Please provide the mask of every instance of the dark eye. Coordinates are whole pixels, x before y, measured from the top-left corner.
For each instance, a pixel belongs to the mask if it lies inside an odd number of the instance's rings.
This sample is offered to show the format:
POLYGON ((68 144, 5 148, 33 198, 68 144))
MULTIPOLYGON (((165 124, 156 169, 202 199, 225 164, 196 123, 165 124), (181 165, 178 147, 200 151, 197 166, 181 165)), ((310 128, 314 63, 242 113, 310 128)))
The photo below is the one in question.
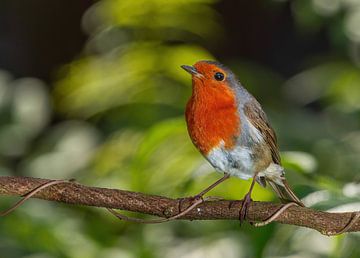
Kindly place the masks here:
POLYGON ((216 72, 214 76, 214 78, 218 81, 223 81, 225 76, 224 75, 224 74, 220 72, 216 72))

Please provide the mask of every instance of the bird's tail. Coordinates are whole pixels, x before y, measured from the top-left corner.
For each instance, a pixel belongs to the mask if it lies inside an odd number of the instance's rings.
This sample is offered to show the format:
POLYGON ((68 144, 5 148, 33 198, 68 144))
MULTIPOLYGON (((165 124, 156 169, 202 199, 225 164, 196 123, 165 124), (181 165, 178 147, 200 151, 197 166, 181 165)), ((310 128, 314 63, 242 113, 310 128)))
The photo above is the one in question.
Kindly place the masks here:
POLYGON ((301 201, 295 194, 291 189, 287 182, 285 178, 282 178, 281 180, 281 184, 278 182, 272 181, 271 179, 267 179, 267 181, 274 190, 278 196, 281 201, 285 203, 294 202, 301 206, 305 207, 305 206, 301 201))

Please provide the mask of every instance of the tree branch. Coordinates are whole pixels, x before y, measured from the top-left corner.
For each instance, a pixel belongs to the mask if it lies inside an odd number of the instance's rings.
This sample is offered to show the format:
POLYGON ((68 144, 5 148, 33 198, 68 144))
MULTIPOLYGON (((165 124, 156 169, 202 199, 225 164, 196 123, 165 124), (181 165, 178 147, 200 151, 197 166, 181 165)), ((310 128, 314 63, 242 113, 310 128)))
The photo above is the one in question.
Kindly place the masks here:
MULTIPOLYGON (((34 196, 36 198, 70 204, 100 207, 118 209, 143 213, 163 217, 168 217, 173 216, 179 213, 179 200, 153 195, 121 190, 85 186, 74 182, 69 182, 50 186, 42 190, 34 196)), ((288 224, 311 228, 316 230, 323 234, 329 235, 339 232, 343 229, 351 222, 352 226, 345 231, 350 232, 355 232, 360 231, 360 220, 352 220, 359 213, 355 212, 333 213, 318 211, 306 207, 292 206, 274 220, 280 223, 288 224)), ((220 201, 206 201, 179 219, 188 220, 238 220, 239 216, 239 211, 242 205, 241 201, 222 200, 220 201)), ((42 179, 25 177, 0 177, 0 195, 12 195, 21 196, 26 194, 35 188, 50 181, 46 179, 42 179)), ((264 221, 280 208, 282 204, 277 204, 265 202, 252 202, 248 211, 247 217, 249 221, 264 221)), ((186 208, 190 203, 189 202, 181 202, 181 209, 186 208)))

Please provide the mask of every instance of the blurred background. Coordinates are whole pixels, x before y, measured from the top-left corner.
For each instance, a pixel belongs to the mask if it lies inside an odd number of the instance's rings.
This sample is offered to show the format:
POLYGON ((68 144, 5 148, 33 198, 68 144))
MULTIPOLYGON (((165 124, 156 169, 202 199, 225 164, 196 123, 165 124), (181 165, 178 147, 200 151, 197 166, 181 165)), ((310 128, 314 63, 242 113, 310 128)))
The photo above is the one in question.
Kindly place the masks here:
MULTIPOLYGON (((89 185, 124 189, 168 196, 176 198, 195 194, 219 177, 194 148, 187 134, 184 119, 184 107, 191 90, 190 76, 178 67, 183 64, 192 64, 201 59, 215 59, 229 66, 253 95, 261 102, 277 133, 288 181, 307 206, 322 210, 339 211, 360 211, 360 0, 256 0, 252 1, 222 0, 190 0, 184 1, 148 0, 57 1, 37 0, 0 0, 0 174, 60 179, 75 178, 78 182, 89 185)), ((273 224, 259 229, 233 221, 179 221, 157 225, 141 225, 119 221, 103 209, 71 206, 31 199, 15 212, 0 220, 0 258, 50 258, 135 257, 147 258, 170 257, 191 258, 206 257, 214 258, 271 257, 305 258, 329 257, 360 257, 360 233, 354 233, 333 237, 325 237, 314 231, 287 225, 273 224)), ((211 195, 241 200, 251 183, 233 178, 212 191, 211 195)), ((279 202, 272 191, 256 186, 252 199, 279 202)), ((0 209, 8 207, 18 198, 1 196, 0 209)))

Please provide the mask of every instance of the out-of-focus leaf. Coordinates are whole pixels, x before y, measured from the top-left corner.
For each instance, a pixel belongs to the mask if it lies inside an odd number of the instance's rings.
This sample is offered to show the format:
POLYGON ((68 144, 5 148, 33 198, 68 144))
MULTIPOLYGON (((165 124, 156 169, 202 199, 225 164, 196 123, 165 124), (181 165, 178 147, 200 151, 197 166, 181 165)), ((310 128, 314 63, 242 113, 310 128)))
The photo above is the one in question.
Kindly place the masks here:
POLYGON ((184 100, 190 89, 182 86, 185 80, 190 81, 189 76, 179 66, 183 64, 191 64, 200 59, 209 59, 210 55, 201 48, 194 46, 180 46, 168 47, 156 42, 148 42, 146 43, 134 43, 122 48, 108 56, 100 57, 93 56, 79 60, 68 66, 62 73, 67 76, 57 83, 55 93, 57 108, 61 111, 68 114, 79 116, 88 117, 111 108, 126 104, 139 102, 146 103, 155 103, 173 105, 184 105, 184 100))
POLYGON ((141 0, 131 3, 131 4, 125 1, 113 0, 102 1, 98 14, 105 22, 112 25, 125 26, 129 26, 137 28, 156 29, 171 29, 187 31, 196 35, 199 35, 205 38, 211 38, 215 35, 217 35, 216 31, 221 31, 221 29, 215 20, 217 16, 213 9, 206 5, 216 2, 215 0, 204 0, 175 1, 155 0, 151 1, 141 0), (194 17, 201 17, 201 22, 194 22, 194 17))
POLYGON ((282 155, 283 165, 286 167, 290 166, 294 168, 296 168, 300 171, 304 173, 313 173, 317 167, 317 162, 315 158, 311 155, 307 153, 301 152, 289 151, 287 152, 283 152, 282 155))

